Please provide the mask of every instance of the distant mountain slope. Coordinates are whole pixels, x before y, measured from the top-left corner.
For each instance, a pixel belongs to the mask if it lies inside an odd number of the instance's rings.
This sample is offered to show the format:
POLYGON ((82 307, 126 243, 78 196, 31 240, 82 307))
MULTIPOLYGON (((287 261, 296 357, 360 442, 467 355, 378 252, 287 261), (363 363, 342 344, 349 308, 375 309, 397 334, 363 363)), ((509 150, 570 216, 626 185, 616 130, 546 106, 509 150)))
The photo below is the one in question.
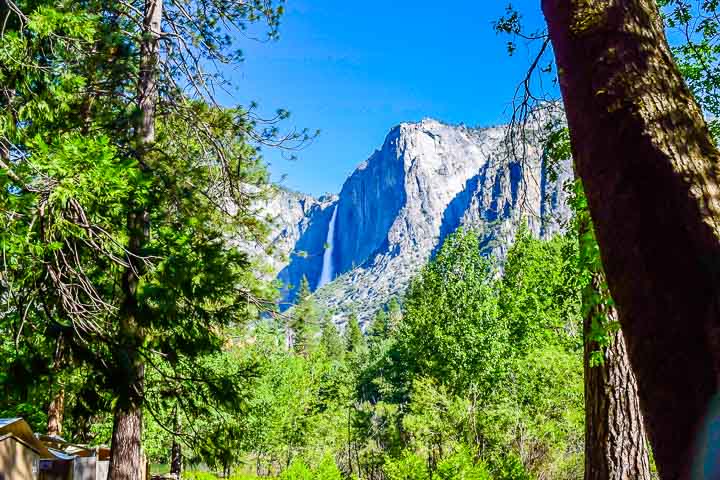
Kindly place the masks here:
POLYGON ((427 119, 417 123, 404 123, 391 129, 381 148, 360 164, 345 182, 338 196, 325 196, 319 199, 284 190, 267 205, 268 212, 276 214, 276 226, 271 238, 277 250, 284 254, 284 260, 274 259, 279 279, 287 286, 286 297, 290 301, 304 274, 314 290, 319 284, 332 212, 337 208, 331 255, 325 255, 337 277, 315 293, 320 302, 340 313, 355 309, 362 320, 366 319, 393 296, 402 294, 409 282, 448 234, 461 225, 477 229, 483 235, 483 243, 490 254, 503 256, 521 223, 526 222, 534 233, 540 236, 549 235, 559 230, 568 213, 562 184, 569 176, 569 164, 561 166, 560 176, 551 179, 545 172, 541 147, 533 142, 533 130, 529 130, 528 139, 511 155, 506 140, 507 126, 476 129, 449 125, 427 119))

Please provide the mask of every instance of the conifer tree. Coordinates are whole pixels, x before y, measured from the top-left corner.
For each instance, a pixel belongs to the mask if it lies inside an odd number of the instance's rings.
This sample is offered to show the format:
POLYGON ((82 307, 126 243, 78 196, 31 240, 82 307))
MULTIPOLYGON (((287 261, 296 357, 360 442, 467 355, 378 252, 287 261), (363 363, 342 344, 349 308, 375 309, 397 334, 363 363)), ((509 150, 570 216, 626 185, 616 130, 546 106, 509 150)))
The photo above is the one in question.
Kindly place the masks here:
POLYGON ((297 305, 292 309, 291 318, 289 323, 290 335, 292 339, 292 348, 296 353, 306 355, 310 352, 317 332, 319 321, 319 311, 309 287, 309 283, 305 275, 303 276, 297 297, 297 305))
MULTIPOLYGON (((3 18, 1 77, 0 166, 3 192, 0 207, 6 221, 2 242, 9 262, 3 276, 3 304, 2 325, 14 330, 12 337, 33 345, 32 355, 42 352, 47 363, 52 362, 52 341, 60 330, 68 333, 66 367, 87 372, 88 389, 115 406, 110 480, 137 480, 139 469, 143 411, 153 408, 156 415, 164 410, 158 390, 173 388, 186 400, 210 381, 227 392, 229 398, 239 394, 238 378, 216 377, 208 370, 195 368, 197 358, 220 352, 227 325, 241 323, 273 305, 271 291, 257 279, 248 257, 227 242, 230 237, 262 240, 265 229, 251 205, 267 194, 267 174, 251 142, 277 145, 305 137, 279 135, 276 123, 288 115, 283 111, 267 123, 242 108, 218 108, 213 94, 222 77, 207 67, 241 60, 230 36, 217 27, 242 30, 254 23, 265 22, 274 38, 283 6, 271 1, 218 1, 135 0, 118 2, 70 2, 30 1, 5 2, 0 8, 3 18)), ((184 401, 184 410, 209 408, 207 402, 184 401)))
POLYGON ((389 317, 384 308, 378 310, 367 328, 367 335, 369 343, 375 343, 381 341, 387 337, 390 331, 389 321, 389 317))
POLYGON ((322 321, 320 343, 321 348, 327 357, 334 360, 340 360, 343 356, 345 348, 341 334, 337 327, 329 315, 325 315, 322 321))
POLYGON ((365 338, 362 331, 356 314, 353 311, 348 318, 344 333, 345 341, 345 348, 347 352, 358 354, 365 348, 366 344, 365 338))
POLYGON ((400 303, 396 298, 392 298, 388 304, 387 312, 388 318, 388 327, 390 331, 394 331, 398 326, 402 320, 402 309, 400 303))
POLYGON ((569 2, 561 0, 543 0, 542 4, 558 68, 576 170, 583 183, 609 289, 616 306, 631 363, 637 377, 639 397, 658 470, 663 479, 690 478, 694 468, 704 464, 712 442, 710 418, 717 418, 716 398, 720 387, 720 355, 717 346, 720 324, 717 270, 712 259, 720 258, 720 202, 716 193, 720 188, 720 157, 702 112, 674 62, 656 0, 617 0, 602 2, 569 2))

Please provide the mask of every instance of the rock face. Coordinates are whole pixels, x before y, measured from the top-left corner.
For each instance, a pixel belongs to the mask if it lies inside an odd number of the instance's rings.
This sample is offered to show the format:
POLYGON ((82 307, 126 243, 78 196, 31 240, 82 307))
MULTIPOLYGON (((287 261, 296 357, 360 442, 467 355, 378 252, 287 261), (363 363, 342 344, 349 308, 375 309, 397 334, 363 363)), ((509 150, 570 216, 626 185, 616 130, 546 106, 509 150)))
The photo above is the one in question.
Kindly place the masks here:
POLYGON ((272 241, 287 256, 284 265, 277 261, 278 278, 287 285, 286 298, 291 301, 296 287, 305 274, 314 290, 320 279, 332 212, 337 208, 331 255, 325 255, 337 277, 316 292, 318 300, 335 311, 339 322, 349 310, 355 310, 361 320, 365 320, 394 296, 400 295, 448 234, 463 226, 477 229, 482 236, 485 252, 503 257, 519 226, 524 221, 537 236, 546 236, 557 232, 569 216, 562 185, 569 176, 569 164, 559 166, 557 175, 549 176, 544 168, 541 148, 528 139, 512 150, 508 145, 507 128, 503 126, 478 129, 446 125, 434 120, 427 119, 417 123, 404 123, 390 130, 382 147, 357 167, 344 184, 338 196, 325 196, 319 199, 296 193, 282 192, 268 209, 279 213, 272 241))

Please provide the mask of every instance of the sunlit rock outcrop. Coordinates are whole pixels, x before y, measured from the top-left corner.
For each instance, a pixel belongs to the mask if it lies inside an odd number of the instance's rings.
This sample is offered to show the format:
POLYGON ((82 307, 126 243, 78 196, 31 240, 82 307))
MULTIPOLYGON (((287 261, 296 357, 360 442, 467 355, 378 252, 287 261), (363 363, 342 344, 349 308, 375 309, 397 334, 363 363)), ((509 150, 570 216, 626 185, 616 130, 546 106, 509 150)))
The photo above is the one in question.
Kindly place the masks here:
POLYGON ((365 320, 391 298, 402 294, 412 278, 448 235, 461 226, 476 229, 482 236, 485 253, 503 258, 520 224, 526 223, 537 236, 549 235, 561 229, 569 215, 562 185, 569 177, 569 164, 559 165, 558 175, 548 175, 539 142, 531 129, 523 142, 511 148, 506 127, 474 128, 448 125, 428 119, 416 123, 404 123, 390 130, 381 148, 360 164, 345 182, 338 196, 326 196, 318 199, 284 190, 270 207, 278 213, 273 239, 279 251, 286 252, 285 263, 277 264, 278 278, 288 286, 286 295, 289 300, 304 274, 313 289, 319 284, 324 258, 335 275, 335 279, 315 293, 321 303, 335 310, 339 319, 352 308, 365 320), (337 207, 337 216, 330 246, 328 235, 329 221, 337 207), (331 247, 333 255, 324 255, 326 247, 331 247))

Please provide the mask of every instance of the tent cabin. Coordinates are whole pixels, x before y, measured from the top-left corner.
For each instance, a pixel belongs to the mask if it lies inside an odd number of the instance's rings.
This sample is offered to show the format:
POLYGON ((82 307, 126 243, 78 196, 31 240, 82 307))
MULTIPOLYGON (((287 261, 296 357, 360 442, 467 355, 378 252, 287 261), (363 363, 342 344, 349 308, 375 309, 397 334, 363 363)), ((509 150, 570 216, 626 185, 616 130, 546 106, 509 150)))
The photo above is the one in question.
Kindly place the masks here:
POLYGON ((0 446, 0 480, 76 480, 73 475, 74 463, 74 456, 61 451, 49 448, 33 433, 29 424, 21 418, 5 418, 0 420, 0 438, 3 439, 0 446))
POLYGON ((9 433, 0 434, 0 480, 22 480, 39 479, 39 472, 40 452, 31 445, 9 433))
POLYGON ((92 447, 74 444, 66 441, 60 436, 37 435, 38 439, 47 446, 51 453, 71 459, 72 463, 71 467, 72 475, 66 478, 74 480, 105 480, 109 469, 110 449, 104 446, 92 447))
MULTIPOLYGON (((108 474, 110 454, 110 448, 102 446, 96 447, 73 444, 58 436, 36 435, 28 423, 21 418, 0 419, 0 480, 105 480, 108 474)), ((141 470, 143 479, 147 469, 143 463, 141 470)))

